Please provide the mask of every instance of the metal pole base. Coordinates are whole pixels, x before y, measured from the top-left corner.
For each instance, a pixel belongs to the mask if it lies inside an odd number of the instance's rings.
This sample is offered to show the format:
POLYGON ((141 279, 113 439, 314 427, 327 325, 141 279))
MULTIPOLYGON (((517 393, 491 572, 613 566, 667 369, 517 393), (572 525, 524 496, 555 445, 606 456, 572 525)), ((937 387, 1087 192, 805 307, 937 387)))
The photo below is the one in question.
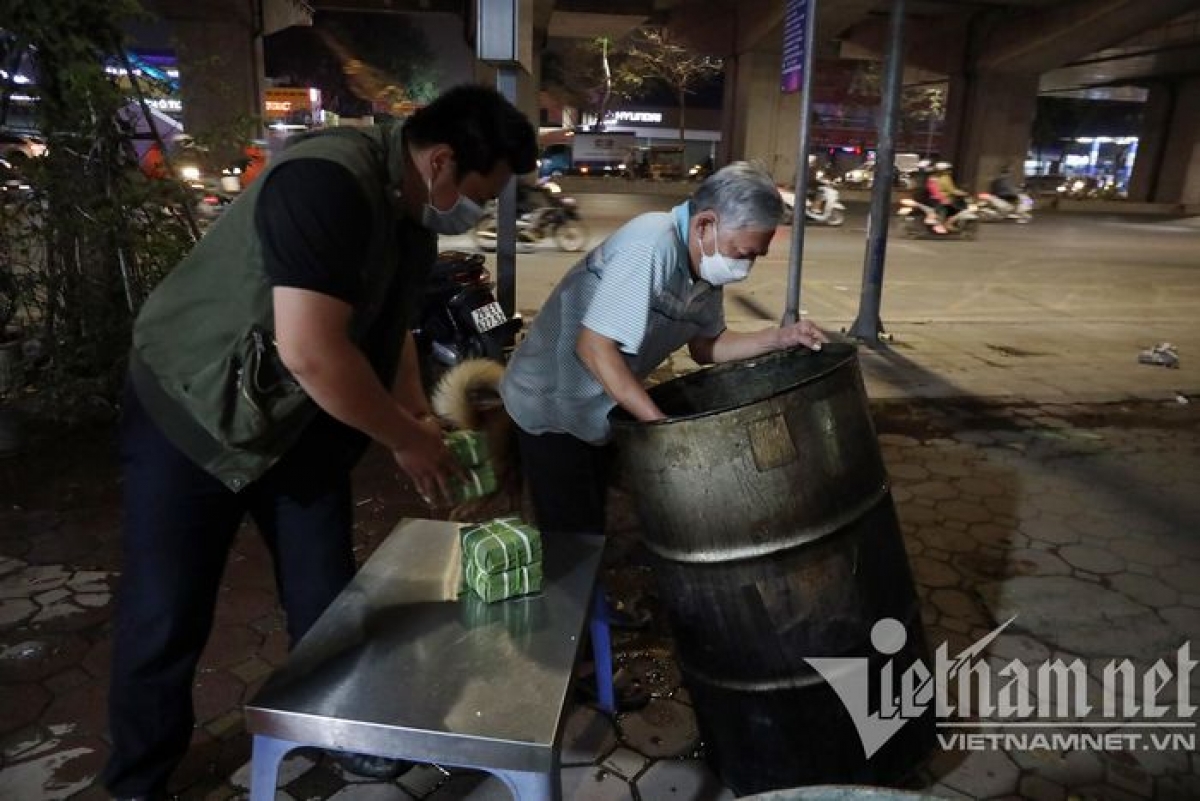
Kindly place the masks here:
POLYGON ((885 341, 890 341, 891 337, 886 331, 879 317, 867 318, 860 316, 855 320, 850 329, 846 332, 847 336, 867 345, 878 345, 885 341))

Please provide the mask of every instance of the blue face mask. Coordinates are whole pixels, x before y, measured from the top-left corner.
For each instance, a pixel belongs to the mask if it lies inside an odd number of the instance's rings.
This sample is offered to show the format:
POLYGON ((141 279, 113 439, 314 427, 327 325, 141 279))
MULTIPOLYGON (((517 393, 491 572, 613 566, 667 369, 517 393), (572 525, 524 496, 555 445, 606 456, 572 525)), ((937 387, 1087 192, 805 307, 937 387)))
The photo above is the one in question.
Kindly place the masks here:
MULTIPOLYGON (((450 235, 462 234, 470 230, 484 214, 484 209, 473 200, 460 193, 458 198, 451 208, 444 211, 437 208, 428 200, 422 209, 422 226, 437 234, 450 235)), ((428 196, 432 199, 432 179, 427 184, 428 196)))

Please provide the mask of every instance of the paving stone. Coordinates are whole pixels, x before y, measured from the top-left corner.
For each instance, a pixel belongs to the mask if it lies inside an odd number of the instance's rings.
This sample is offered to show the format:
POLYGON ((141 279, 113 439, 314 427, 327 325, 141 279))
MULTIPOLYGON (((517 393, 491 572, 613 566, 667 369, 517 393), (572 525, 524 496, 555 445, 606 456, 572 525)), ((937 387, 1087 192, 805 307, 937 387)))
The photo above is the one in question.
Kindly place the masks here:
POLYGON ((629 780, 635 779, 644 769, 648 761, 640 754, 628 748, 619 747, 610 754, 602 764, 603 768, 629 780))
POLYGON ((977 589, 995 620, 1004 620, 1017 615, 1016 628, 1031 634, 1046 644, 1080 655, 1108 658, 1131 657, 1170 652, 1177 644, 1177 635, 1151 610, 1112 590, 1067 577, 1051 576, 1017 576, 1004 581, 983 584, 977 589))
POLYGON ((1125 561, 1107 550, 1085 545, 1070 545, 1059 549, 1059 556, 1065 561, 1077 569, 1097 574, 1110 574, 1122 571, 1125 567, 1125 561))
POLYGON ((1119 592, 1138 602, 1154 608, 1170 606, 1179 600, 1178 593, 1159 579, 1147 576, 1125 572, 1110 576, 1107 580, 1110 587, 1119 592))
POLYGON ((1063 522, 1058 522, 1045 517, 1030 519, 1021 519, 1020 530, 1032 540, 1057 545, 1068 545, 1080 542, 1081 538, 1078 532, 1063 522))
POLYGON ((59 588, 66 583, 70 575, 61 565, 28 567, 18 572, 12 573, 0 580, 0 599, 19 598, 31 598, 41 593, 59 588))
POLYGON ((94 749, 85 747, 65 747, 56 749, 33 758, 4 766, 2 790, 5 798, 45 801, 63 801, 86 789, 93 781, 93 775, 86 775, 77 779, 64 779, 65 769, 72 761, 90 756, 94 753, 94 749))
POLYGON ((570 712, 565 723, 562 739, 561 761, 563 765, 594 764, 613 751, 617 744, 617 734, 611 719, 606 715, 593 708, 577 704, 570 712))
MULTIPOLYGON (((563 768, 562 773, 563 799, 574 801, 633 801, 633 789, 631 784, 621 777, 601 767, 590 766, 586 767, 563 768)), ((481 800, 492 801, 491 797, 483 796, 481 800)), ((504 801, 511 799, 511 795, 503 797, 504 801)), ((475 796, 469 796, 470 801, 476 801, 475 796)))
POLYGON ((938 509, 947 519, 960 521, 968 524, 988 522, 991 518, 991 511, 975 502, 968 500, 951 500, 938 504, 938 509))
POLYGON ((915 582, 927 587, 942 588, 957 586, 961 580, 959 574, 947 563, 932 559, 927 556, 917 556, 909 560, 915 582))
MULTIPOLYGON (((288 754, 280 763, 277 784, 281 788, 289 785, 314 767, 316 761, 306 754, 297 752, 288 754)), ((242 789, 249 790, 252 771, 252 762, 247 761, 229 777, 229 782, 233 787, 242 789)))
POLYGON ((39 611, 39 607, 31 600, 23 598, 0 600, 0 626, 8 626, 23 622, 39 611))
POLYGON ((1064 787, 1039 776, 1031 775, 1021 778, 1018 788, 1020 797, 1032 801, 1063 801, 1066 797, 1066 791, 1064 787))
POLYGON ((987 798, 1016 791, 1020 776, 1020 770, 1005 752, 997 751, 980 751, 971 753, 949 773, 939 777, 939 783, 975 798, 987 798))
POLYGON ((1046 645, 1027 635, 1012 632, 1011 626, 996 637, 988 646, 987 653, 991 656, 1000 658, 1006 661, 1017 660, 1029 668, 1042 663, 1051 657, 1051 650, 1046 645))
POLYGON ((694 712, 690 707, 673 700, 653 699, 645 708, 636 712, 621 716, 618 724, 624 743, 642 754, 653 759, 684 756, 693 752, 699 744, 700 739, 694 712))
POLYGON ((888 460, 887 467, 887 471, 890 478, 894 481, 898 480, 906 483, 923 481, 929 477, 929 471, 920 465, 909 462, 902 462, 894 463, 888 460))
POLYGON ((1142 797, 1105 784, 1099 784, 1072 789, 1072 798, 1080 798, 1089 801, 1137 801, 1142 797))
POLYGON ((928 549, 934 549, 934 556, 940 556, 942 562, 946 560, 946 555, 939 555, 939 551, 944 554, 969 552, 974 550, 978 547, 978 543, 968 532, 956 531, 943 524, 940 524, 925 530, 923 540, 928 549))
POLYGON ((1100 781, 1104 776, 1104 764, 1099 755, 1090 751, 1069 751, 1065 753, 1035 750, 1037 751, 1014 751, 1011 756, 1027 775, 1038 776, 1065 787, 1074 788, 1100 781))
POLYGON ((1066 563, 1056 555, 1047 551, 1038 549, 1019 549, 1011 551, 1007 556, 1004 573, 1009 576, 1038 576, 1065 575, 1069 573, 1070 569, 1066 563))
POLYGON ((970 535, 979 544, 1002 548, 1006 550, 1014 548, 1014 539, 1019 538, 1024 541, 1025 537, 1012 528, 999 525, 989 518, 989 521, 974 523, 969 528, 970 535))
POLYGON ((1170 550, 1161 546, 1155 542, 1144 539, 1125 536, 1113 540, 1107 546, 1110 551, 1130 564, 1140 564, 1161 567, 1171 565, 1178 561, 1178 556, 1170 550))
POLYGON ((1159 801, 1195 801, 1200 798, 1200 775, 1194 773, 1190 775, 1166 777, 1157 779, 1155 785, 1155 798, 1159 801))
POLYGON ((720 781, 703 761, 693 760, 666 760, 655 762, 635 784, 643 799, 656 801, 674 799, 681 801, 732 801, 736 797, 720 781))
POLYGON ((39 625, 59 620, 63 618, 68 617, 82 611, 81 608, 70 601, 63 600, 48 607, 44 607, 29 621, 30 625, 39 625))
POLYGON ((55 589, 44 592, 34 596, 34 600, 42 607, 49 607, 71 596, 71 592, 63 586, 55 589))
POLYGON ((1153 796, 1154 786, 1152 777, 1145 771, 1140 768, 1133 757, 1118 753, 1106 755, 1106 774, 1107 784, 1143 798, 1147 798, 1153 796), (1117 759, 1124 756, 1128 761, 1117 759))
POLYGON ((1182 593, 1194 594, 1200 592, 1200 564, 1188 560, 1159 569, 1158 574, 1165 582, 1178 591, 1182 593))
POLYGON ((266 678, 274 670, 270 664, 256 656, 252 657, 230 668, 229 672, 238 678, 243 684, 250 686, 266 678))
POLYGON ((985 620, 979 601, 975 598, 962 591, 953 589, 937 589, 932 592, 930 599, 943 615, 954 617, 974 622, 985 620))
POLYGON ((393 784, 373 783, 366 783, 346 786, 330 797, 327 801, 412 801, 412 797, 399 787, 393 784))
POLYGON ((976 470, 973 466, 964 463, 960 461, 948 460, 937 460, 924 463, 931 475, 936 476, 956 479, 969 477, 975 474, 976 470))
POLYGON ((922 444, 917 440, 909 436, 887 433, 878 435, 878 441, 882 446, 902 448, 912 448, 922 444))
POLYGON ((981 581, 990 581, 1000 579, 1005 575, 1007 568, 1007 562, 1005 558, 980 551, 978 552, 959 554, 954 557, 952 564, 962 574, 966 585, 981 581))
POLYGON ((23 560, 12 558, 5 556, 0 556, 0 578, 7 576, 10 574, 23 570, 27 567, 27 563, 23 560))
POLYGON ((950 500, 957 497, 959 493, 949 482, 942 480, 930 480, 913 485, 909 487, 915 498, 936 501, 950 500))
POLYGON ((1158 610, 1159 614, 1167 623, 1176 634, 1176 639, 1181 635, 1195 642, 1200 642, 1200 616, 1194 608, 1176 606, 1158 610))
POLYGON ((1159 777, 1171 774, 1184 774, 1190 772, 1190 754, 1183 749, 1167 750, 1148 749, 1135 752, 1131 754, 1144 771, 1154 777, 1159 777))
POLYGON ((74 597, 74 601, 82 607, 91 608, 98 608, 106 606, 110 603, 112 597, 110 592, 104 592, 102 593, 77 593, 74 597))

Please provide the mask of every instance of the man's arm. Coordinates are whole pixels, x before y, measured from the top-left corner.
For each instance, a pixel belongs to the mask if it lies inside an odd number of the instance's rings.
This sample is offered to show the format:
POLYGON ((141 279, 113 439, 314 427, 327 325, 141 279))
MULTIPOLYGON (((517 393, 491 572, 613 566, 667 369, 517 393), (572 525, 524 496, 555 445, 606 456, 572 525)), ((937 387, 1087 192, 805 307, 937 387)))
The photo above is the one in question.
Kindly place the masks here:
POLYGON ((403 408, 380 382, 366 357, 350 338, 348 333, 353 310, 349 304, 334 297, 313 291, 288 287, 275 287, 273 295, 278 351, 284 364, 318 406, 343 423, 361 431, 390 449, 399 465, 413 480, 422 495, 431 499, 440 495, 450 500, 448 478, 454 471, 452 459, 440 436, 429 427, 420 423, 408 408, 403 408))
POLYGON ((423 387, 419 359, 414 338, 411 332, 406 332, 405 341, 402 348, 397 372, 392 384, 392 399, 421 423, 432 421, 437 425, 427 395, 423 387))
POLYGON ((666 417, 650 397, 636 376, 630 371, 621 354, 617 342, 583 326, 576 341, 576 353, 587 368, 603 387, 608 395, 639 421, 647 422, 662 419, 666 417))
POLYGON ((822 343, 828 342, 827 336, 809 320, 802 320, 794 324, 776 328, 768 328, 752 333, 738 333, 726 329, 715 337, 698 337, 689 342, 689 351, 693 359, 700 364, 720 363, 753 357, 777 350, 803 345, 813 350, 820 350, 822 343))

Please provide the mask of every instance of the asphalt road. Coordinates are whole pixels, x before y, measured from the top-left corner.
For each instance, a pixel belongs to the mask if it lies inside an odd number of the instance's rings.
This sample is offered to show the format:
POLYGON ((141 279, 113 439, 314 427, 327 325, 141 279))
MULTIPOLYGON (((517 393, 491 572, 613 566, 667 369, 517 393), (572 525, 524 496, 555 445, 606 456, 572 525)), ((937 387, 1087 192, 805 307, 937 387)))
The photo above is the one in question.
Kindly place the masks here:
MULTIPOLYGON (((1003 223, 984 225, 976 241, 911 240, 904 237, 892 217, 886 257, 882 311, 885 324, 941 322, 1057 325, 1125 322, 1182 325, 1195 321, 1200 304, 1200 219, 1037 211, 1030 225, 1003 223)), ((806 229, 802 286, 803 308, 807 314, 829 326, 849 326, 858 309, 866 246, 866 204, 851 204, 846 225, 836 229, 809 225, 806 229)), ((749 280, 727 291, 727 311, 732 325, 751 324, 759 318, 777 319, 783 308, 792 228, 780 227, 767 258, 760 259, 749 280)), ((561 253, 550 243, 542 243, 531 252, 518 254, 517 305, 524 314, 534 314, 559 278, 582 254, 561 253)), ((578 196, 582 216, 591 231, 591 247, 637 213, 671 208, 671 197, 628 194, 591 194, 578 196)), ((443 238, 442 248, 475 249, 469 238, 443 238)))

